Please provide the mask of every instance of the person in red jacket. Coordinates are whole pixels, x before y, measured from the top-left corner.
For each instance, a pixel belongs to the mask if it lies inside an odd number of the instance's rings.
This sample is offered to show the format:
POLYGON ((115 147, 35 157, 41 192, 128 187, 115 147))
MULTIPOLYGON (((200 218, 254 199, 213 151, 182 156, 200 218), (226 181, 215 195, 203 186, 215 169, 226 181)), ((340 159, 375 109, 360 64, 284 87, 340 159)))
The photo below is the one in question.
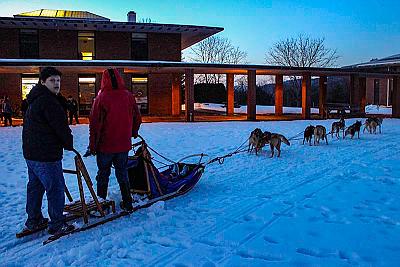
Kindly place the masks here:
POLYGON ((105 70, 102 76, 101 89, 94 101, 90 116, 89 133, 89 146, 90 154, 96 155, 98 170, 96 178, 97 184, 97 195, 103 199, 107 199, 108 184, 111 171, 111 166, 114 165, 116 177, 120 187, 122 198, 122 208, 128 210, 132 210, 132 201, 127 170, 127 163, 128 153, 131 148, 131 137, 137 138, 139 129, 141 122, 141 116, 134 97, 127 89, 122 78, 117 70, 113 68, 105 70))

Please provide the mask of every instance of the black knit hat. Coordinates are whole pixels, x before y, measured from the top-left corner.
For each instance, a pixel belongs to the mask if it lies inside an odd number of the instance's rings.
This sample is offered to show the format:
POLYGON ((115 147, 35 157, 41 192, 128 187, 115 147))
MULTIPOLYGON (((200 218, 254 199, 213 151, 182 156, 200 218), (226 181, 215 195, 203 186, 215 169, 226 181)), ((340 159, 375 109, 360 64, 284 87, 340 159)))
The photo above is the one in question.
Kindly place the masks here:
POLYGON ((40 73, 39 79, 44 82, 46 81, 48 77, 55 75, 62 76, 62 73, 60 71, 53 67, 44 67, 40 73))

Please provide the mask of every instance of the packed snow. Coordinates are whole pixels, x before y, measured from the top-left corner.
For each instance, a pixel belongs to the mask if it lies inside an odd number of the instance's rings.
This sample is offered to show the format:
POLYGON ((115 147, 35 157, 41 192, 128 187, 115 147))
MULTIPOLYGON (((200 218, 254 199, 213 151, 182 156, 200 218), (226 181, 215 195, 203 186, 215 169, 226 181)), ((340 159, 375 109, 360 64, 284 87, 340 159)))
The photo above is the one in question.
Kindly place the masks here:
MULTIPOLYGON (((270 158, 269 147, 265 147, 260 155, 243 153, 227 158, 223 164, 214 163, 207 166, 202 178, 192 191, 187 194, 152 206, 131 215, 84 232, 69 235, 43 247, 42 242, 49 236, 45 233, 21 239, 15 239, 15 233, 22 229, 26 218, 25 210, 27 171, 21 148, 21 127, 0 128, 0 170, 0 266, 106 266, 363 266, 400 266, 400 155, 399 151, 400 119, 384 119, 382 134, 361 133, 359 138, 333 139, 329 136, 329 144, 322 143, 317 146, 302 145, 300 140, 291 140, 291 146, 282 145, 281 157, 270 158)), ((152 147, 162 154, 176 160, 191 154, 205 152, 212 158, 232 152, 247 139, 251 131, 256 128, 284 134, 288 139, 303 131, 306 126, 320 124, 329 128, 333 120, 306 121, 231 122, 205 123, 148 123, 142 125, 140 133, 152 147)), ((88 125, 72 126, 75 148, 82 153, 86 150, 88 135, 88 125)), ((120 201, 119 189, 113 173, 110 182, 109 198, 120 201)), ((73 196, 78 197, 78 187, 74 176, 66 174, 66 182, 73 196)), ((84 159, 94 184, 96 171, 95 157, 84 159)), ((73 153, 66 152, 63 159, 64 168, 73 169, 73 153)), ((47 200, 43 206, 43 213, 47 214, 47 200)), ((353 123, 356 119, 347 119, 346 125, 353 123)))

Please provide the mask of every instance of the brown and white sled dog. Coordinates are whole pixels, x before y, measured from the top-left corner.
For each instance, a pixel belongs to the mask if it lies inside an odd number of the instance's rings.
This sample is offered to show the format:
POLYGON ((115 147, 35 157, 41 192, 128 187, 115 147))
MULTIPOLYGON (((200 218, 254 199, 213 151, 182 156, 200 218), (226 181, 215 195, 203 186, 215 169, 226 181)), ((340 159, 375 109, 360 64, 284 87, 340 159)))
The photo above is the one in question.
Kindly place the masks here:
POLYGON ((331 136, 333 139, 333 135, 335 132, 335 136, 338 138, 339 138, 339 134, 340 130, 342 130, 342 134, 344 137, 345 125, 345 121, 342 117, 339 121, 335 122, 332 123, 331 136))
POLYGON ((347 128, 345 132, 345 136, 350 135, 352 140, 356 132, 358 134, 358 138, 359 138, 359 134, 361 126, 362 126, 361 121, 359 121, 357 120, 356 122, 347 128))
POLYGON ((303 142, 303 146, 305 141, 309 143, 310 147, 311 145, 312 135, 313 137, 315 127, 311 125, 310 125, 308 126, 307 126, 304 132, 303 142))
POLYGON ((326 132, 326 128, 325 127, 321 125, 316 125, 314 131, 314 145, 319 144, 320 139, 324 140, 325 138, 326 144, 328 144, 326 132))
POLYGON ((376 133, 376 128, 379 127, 379 133, 381 133, 381 128, 383 120, 383 118, 372 117, 368 117, 370 118, 367 118, 364 124, 363 134, 367 128, 369 133, 376 133))
POLYGON ((282 142, 289 146, 290 146, 290 143, 286 137, 280 134, 274 133, 270 133, 270 134, 269 140, 267 136, 265 137, 267 138, 269 145, 270 143, 271 155, 271 159, 274 155, 274 149, 275 147, 278 152, 277 158, 278 157, 280 157, 281 151, 280 147, 282 142))
POLYGON ((248 152, 252 152, 253 148, 254 150, 255 148, 256 156, 260 150, 266 145, 266 138, 264 138, 264 134, 261 129, 257 128, 256 129, 252 131, 249 138, 248 151, 248 152))

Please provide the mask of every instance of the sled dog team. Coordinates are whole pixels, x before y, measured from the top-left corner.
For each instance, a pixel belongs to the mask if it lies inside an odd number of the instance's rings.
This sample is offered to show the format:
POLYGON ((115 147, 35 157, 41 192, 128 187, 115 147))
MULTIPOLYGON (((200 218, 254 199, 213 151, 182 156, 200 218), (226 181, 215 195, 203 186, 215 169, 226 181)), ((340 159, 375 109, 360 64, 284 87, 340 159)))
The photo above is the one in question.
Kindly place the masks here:
MULTIPOLYGON (((256 155, 265 145, 270 144, 271 156, 269 157, 274 157, 274 147, 278 152, 277 157, 280 157, 281 150, 280 148, 282 142, 289 146, 290 146, 289 140, 284 136, 280 134, 267 131, 263 132, 260 128, 257 128, 251 132, 249 139, 248 152, 255 150, 256 155)), ((342 118, 338 121, 333 122, 330 133, 332 138, 334 134, 339 140, 340 132, 342 132, 343 140, 348 134, 352 140, 356 133, 358 138, 362 124, 361 121, 357 121, 346 129, 345 120, 342 118)), ((321 125, 309 125, 304 129, 303 146, 306 141, 311 146, 312 137, 314 136, 314 145, 318 145, 321 140, 325 140, 326 144, 328 144, 327 136, 328 134, 325 127, 321 125)), ((381 128, 383 120, 382 118, 370 117, 365 120, 363 132, 366 130, 371 134, 375 134, 378 127, 381 134, 381 128)))

